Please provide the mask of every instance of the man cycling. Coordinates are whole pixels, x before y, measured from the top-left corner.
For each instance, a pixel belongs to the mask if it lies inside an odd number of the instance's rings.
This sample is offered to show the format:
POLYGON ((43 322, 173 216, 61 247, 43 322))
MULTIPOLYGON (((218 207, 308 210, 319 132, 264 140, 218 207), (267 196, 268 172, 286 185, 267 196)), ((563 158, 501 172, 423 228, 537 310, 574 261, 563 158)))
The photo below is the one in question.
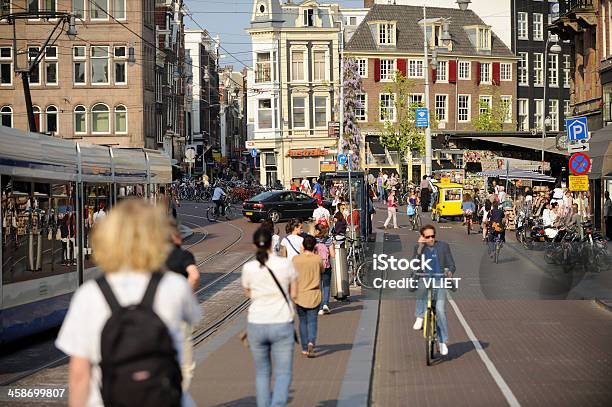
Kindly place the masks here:
POLYGON ((498 202, 493 202, 491 211, 488 216, 488 228, 489 232, 488 249, 489 254, 492 258, 495 242, 495 238, 499 234, 501 242, 505 242, 505 230, 504 219, 505 215, 503 210, 499 208, 498 202))
MULTIPOLYGON (((413 258, 420 258, 423 254, 426 260, 431 260, 428 264, 428 270, 423 271, 433 275, 441 275, 444 271, 445 277, 452 277, 456 270, 455 264, 450 247, 446 242, 440 241, 436 241, 436 228, 432 225, 425 225, 420 230, 420 236, 417 244, 414 249, 413 258)), ((440 354, 444 356, 448 354, 448 325, 445 313, 445 305, 447 296, 445 288, 433 288, 433 299, 435 299, 437 328, 438 333, 440 354)), ((419 281, 417 293, 414 330, 420 330, 423 326, 423 319, 427 304, 427 288, 419 281)))
POLYGON ((225 215, 225 210, 223 202, 223 197, 224 197, 228 196, 226 194, 220 186, 221 185, 217 184, 214 189, 212 197, 212 201, 215 205, 215 212, 217 215, 220 214, 223 216, 225 215))

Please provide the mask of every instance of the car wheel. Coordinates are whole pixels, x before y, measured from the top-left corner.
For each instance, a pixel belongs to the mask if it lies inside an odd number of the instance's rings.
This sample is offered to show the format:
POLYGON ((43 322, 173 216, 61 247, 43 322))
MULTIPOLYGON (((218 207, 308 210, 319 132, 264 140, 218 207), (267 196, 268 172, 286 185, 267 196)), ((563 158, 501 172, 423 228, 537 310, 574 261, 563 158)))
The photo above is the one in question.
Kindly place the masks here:
POLYGON ((268 216, 271 221, 275 223, 277 223, 280 219, 280 214, 278 211, 274 210, 273 210, 269 212, 268 216))

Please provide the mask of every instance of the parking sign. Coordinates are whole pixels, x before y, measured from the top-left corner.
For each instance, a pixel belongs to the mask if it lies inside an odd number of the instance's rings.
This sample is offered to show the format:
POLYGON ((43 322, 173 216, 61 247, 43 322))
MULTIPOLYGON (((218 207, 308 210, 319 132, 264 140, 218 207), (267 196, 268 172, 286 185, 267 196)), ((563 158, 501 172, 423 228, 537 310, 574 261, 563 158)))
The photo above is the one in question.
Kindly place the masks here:
POLYGON ((415 112, 416 116, 416 127, 428 127, 429 125, 429 120, 428 109, 426 108, 416 108, 415 112))
POLYGON ((584 140, 588 139, 588 132, 587 117, 576 117, 578 118, 566 119, 566 128, 568 137, 568 142, 580 140, 584 140))

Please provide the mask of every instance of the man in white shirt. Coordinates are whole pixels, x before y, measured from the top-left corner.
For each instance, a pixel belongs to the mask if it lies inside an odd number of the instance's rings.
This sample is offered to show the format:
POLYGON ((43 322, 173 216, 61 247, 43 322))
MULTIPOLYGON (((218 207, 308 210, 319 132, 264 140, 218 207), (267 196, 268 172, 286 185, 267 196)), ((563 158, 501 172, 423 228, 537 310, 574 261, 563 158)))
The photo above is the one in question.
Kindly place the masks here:
POLYGON ((213 192, 212 201, 215 205, 215 211, 218 215, 219 213, 223 216, 225 215, 224 210, 223 202, 222 201, 222 197, 226 196, 226 194, 221 187, 217 185, 214 190, 213 192))
POLYGON ((555 202, 552 203, 548 202, 544 210, 542 215, 543 225, 546 228, 551 228, 555 226, 555 223, 557 219, 557 215, 553 208, 558 208, 558 204, 555 202))
POLYGON ((317 202, 318 203, 318 207, 313 211, 313 215, 312 216, 315 223, 316 224, 317 224, 323 219, 327 220, 327 224, 329 224, 330 218, 330 212, 323 206, 323 202, 320 198, 317 202))

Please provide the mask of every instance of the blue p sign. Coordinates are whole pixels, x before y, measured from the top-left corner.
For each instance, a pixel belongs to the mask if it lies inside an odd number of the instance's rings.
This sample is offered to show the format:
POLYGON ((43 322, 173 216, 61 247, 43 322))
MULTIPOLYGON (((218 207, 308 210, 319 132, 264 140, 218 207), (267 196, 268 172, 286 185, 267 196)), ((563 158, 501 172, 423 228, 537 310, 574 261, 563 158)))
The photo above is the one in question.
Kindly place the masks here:
POLYGON ((588 134, 587 117, 579 117, 577 118, 567 119, 566 122, 567 137, 568 141, 584 140, 588 139, 588 134))

